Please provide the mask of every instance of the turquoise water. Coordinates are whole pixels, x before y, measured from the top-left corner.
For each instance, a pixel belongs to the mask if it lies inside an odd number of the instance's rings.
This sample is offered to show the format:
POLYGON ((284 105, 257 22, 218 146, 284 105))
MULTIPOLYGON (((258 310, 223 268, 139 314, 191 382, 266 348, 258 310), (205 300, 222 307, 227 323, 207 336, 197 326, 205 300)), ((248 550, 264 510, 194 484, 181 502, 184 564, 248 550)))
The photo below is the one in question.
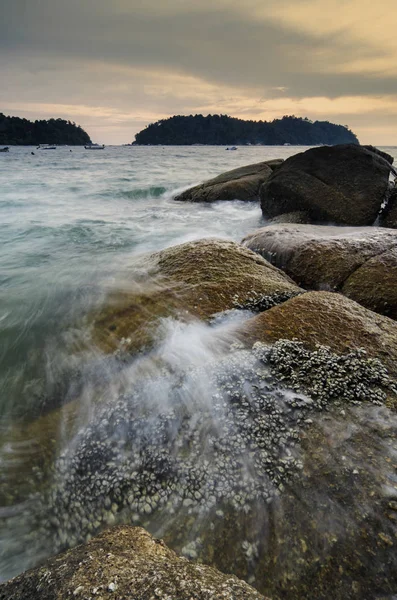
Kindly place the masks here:
MULTIPOLYGON (((220 202, 209 205, 178 203, 172 199, 176 192, 238 166, 275 158, 286 158, 306 148, 292 147, 244 147, 235 152, 225 152, 224 147, 108 147, 102 151, 86 151, 82 148, 59 148, 53 152, 24 147, 11 148, 9 154, 0 154, 0 243, 2 249, 0 263, 0 433, 14 427, 24 418, 30 421, 54 405, 62 404, 74 384, 73 373, 81 367, 81 350, 85 345, 87 332, 84 318, 115 286, 136 255, 203 237, 218 237, 240 241, 244 235, 264 224, 258 203, 220 202)), ((0 580, 30 565, 26 557, 8 561, 0 553, 0 580)), ((0 483, 7 483, 10 461, 0 454, 0 483)), ((384 149, 397 158, 397 147, 384 149)), ((0 517, 8 516, 0 508, 0 517)), ((3 549, 7 556, 13 553, 3 549)))

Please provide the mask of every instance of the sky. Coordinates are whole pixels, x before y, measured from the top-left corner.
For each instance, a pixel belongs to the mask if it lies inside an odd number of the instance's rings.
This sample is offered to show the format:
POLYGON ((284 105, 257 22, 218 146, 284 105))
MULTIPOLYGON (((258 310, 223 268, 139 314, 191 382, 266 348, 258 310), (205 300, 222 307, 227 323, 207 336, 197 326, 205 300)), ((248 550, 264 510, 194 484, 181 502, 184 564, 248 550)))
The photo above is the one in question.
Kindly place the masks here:
POLYGON ((397 2, 391 0, 223 0, 0 0, 0 113, 32 119, 58 117, 72 120, 81 125, 95 142, 113 144, 132 143, 135 134, 149 123, 177 114, 226 114, 244 119, 269 120, 289 114, 348 125, 357 135, 361 143, 397 146, 397 2))

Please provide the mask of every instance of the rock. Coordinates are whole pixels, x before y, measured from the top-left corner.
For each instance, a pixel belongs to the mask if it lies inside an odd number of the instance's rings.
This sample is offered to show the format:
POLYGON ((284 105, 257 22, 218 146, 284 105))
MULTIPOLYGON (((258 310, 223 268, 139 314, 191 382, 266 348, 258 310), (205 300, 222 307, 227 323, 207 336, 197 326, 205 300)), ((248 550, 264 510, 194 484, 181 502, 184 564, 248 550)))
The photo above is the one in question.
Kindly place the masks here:
POLYGON ((206 319, 219 312, 235 308, 255 308, 255 304, 274 304, 302 291, 290 278, 261 257, 245 247, 229 241, 208 239, 183 244, 137 259, 130 279, 135 278, 135 273, 146 269, 143 280, 129 290, 114 295, 101 313, 96 316, 93 331, 94 340, 106 351, 114 350, 122 345, 122 349, 130 352, 150 345, 154 335, 156 322, 160 317, 175 316, 186 320, 195 317, 206 319))
POLYGON ((214 178, 187 190, 176 196, 175 200, 180 201, 203 202, 211 202, 221 200, 237 200, 251 201, 258 200, 259 196, 259 188, 267 179, 271 175, 272 171, 282 163, 282 159, 275 159, 245 166, 226 172, 214 178))
POLYGON ((381 215, 380 221, 380 225, 384 227, 391 228, 397 228, 397 187, 394 187, 391 192, 386 209, 381 215))
POLYGON ((397 323, 389 318, 377 314, 361 306, 357 303, 337 293, 325 292, 310 292, 291 299, 279 306, 274 307, 247 321, 242 327, 242 338, 251 343, 256 341, 271 342, 281 339, 302 341, 308 348, 314 349, 318 344, 330 347, 334 353, 343 354, 357 348, 364 348, 369 356, 380 359, 393 377, 397 376, 397 323))
POLYGON ((396 320, 397 320, 397 245, 391 249, 368 260, 351 275, 345 282, 342 288, 342 293, 358 302, 367 308, 396 320))
POLYGON ((273 225, 265 227, 244 238, 243 243, 282 269, 301 286, 308 289, 320 289, 337 290, 370 309, 393 318, 397 317, 397 273, 396 262, 397 234, 396 230, 371 227, 354 228, 312 225, 298 225, 286 224, 282 226, 273 225))
POLYGON ((273 218, 268 222, 271 224, 297 223, 302 224, 308 224, 312 222, 312 221, 308 213, 303 211, 297 211, 289 213, 284 213, 273 218))
POLYGON ((196 564, 179 557, 160 540, 154 539, 144 529, 124 526, 110 529, 86 544, 77 547, 49 560, 42 566, 25 573, 0 586, 0 600, 65 600, 73 597, 85 599, 94 598, 125 600, 135 598, 140 600, 163 599, 189 600, 195 598, 202 600, 238 599, 245 600, 263 600, 263 596, 244 582, 231 575, 225 575, 210 567, 200 564, 196 564))
POLYGON ((393 165, 394 160, 393 156, 383 151, 382 151, 375 147, 371 145, 363 145, 362 147, 378 155, 384 159, 391 165, 393 165))
POLYGON ((261 206, 264 218, 272 218, 281 214, 297 211, 306 211, 315 222, 330 222, 354 225, 370 225, 375 221, 388 189, 389 175, 392 168, 388 161, 377 153, 356 145, 340 145, 338 146, 313 148, 289 158, 275 171, 261 187, 260 192, 261 206))

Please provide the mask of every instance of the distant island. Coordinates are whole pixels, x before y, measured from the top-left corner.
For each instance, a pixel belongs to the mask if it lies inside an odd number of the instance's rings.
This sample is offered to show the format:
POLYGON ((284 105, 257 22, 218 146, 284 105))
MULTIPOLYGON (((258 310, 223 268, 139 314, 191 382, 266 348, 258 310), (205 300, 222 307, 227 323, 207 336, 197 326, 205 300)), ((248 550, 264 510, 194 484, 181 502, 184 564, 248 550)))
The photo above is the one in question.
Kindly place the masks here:
POLYGON ((73 122, 61 119, 37 120, 33 122, 26 119, 12 116, 6 116, 0 112, 0 145, 34 145, 43 144, 66 145, 83 145, 91 143, 90 137, 80 126, 73 122))
POLYGON ((331 123, 327 121, 312 121, 306 118, 301 118, 294 116, 285 116, 270 122, 262 121, 243 120, 225 115, 198 115, 182 116, 178 115, 152 123, 135 135, 135 145, 191 145, 195 144, 212 145, 254 145, 258 144, 271 145, 331 145, 347 143, 359 144, 356 136, 348 127, 331 123))

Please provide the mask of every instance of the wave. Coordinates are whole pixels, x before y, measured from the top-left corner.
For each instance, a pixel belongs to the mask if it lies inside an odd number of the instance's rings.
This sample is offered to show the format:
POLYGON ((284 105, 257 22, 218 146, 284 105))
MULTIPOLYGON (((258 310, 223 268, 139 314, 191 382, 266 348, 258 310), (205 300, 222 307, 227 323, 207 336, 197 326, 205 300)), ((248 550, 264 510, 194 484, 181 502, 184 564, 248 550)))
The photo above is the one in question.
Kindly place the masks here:
POLYGON ((167 192, 167 188, 163 186, 151 186, 147 188, 140 188, 129 190, 120 190, 115 194, 111 193, 112 196, 121 197, 119 198, 135 199, 158 198, 162 196, 167 192))

